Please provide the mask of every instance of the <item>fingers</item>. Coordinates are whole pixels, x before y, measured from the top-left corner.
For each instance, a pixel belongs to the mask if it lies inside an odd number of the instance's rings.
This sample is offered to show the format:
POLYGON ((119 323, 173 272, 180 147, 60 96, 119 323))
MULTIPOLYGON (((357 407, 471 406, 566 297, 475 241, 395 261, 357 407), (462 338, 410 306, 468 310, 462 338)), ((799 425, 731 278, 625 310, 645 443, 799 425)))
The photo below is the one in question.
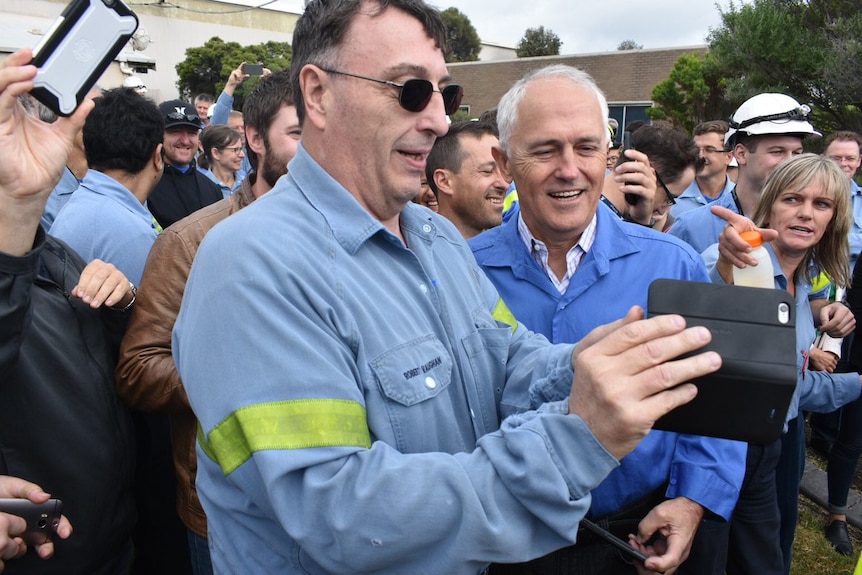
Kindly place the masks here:
POLYGON ((49 499, 50 495, 44 492, 40 486, 34 483, 15 477, 5 475, 0 477, 0 497, 5 498, 28 499, 36 503, 41 503, 49 499))
POLYGON ((643 319, 644 315, 643 309, 638 306, 634 306, 628 310, 625 317, 611 323, 602 325, 594 329, 578 343, 573 353, 573 362, 581 349, 585 349, 596 343, 608 335, 625 325, 643 319))
POLYGON ((94 309, 103 305, 114 306, 124 298, 129 290, 129 281, 114 265, 97 260, 93 260, 82 271, 78 284, 72 291, 72 295, 79 298, 85 303, 89 304, 94 309))
POLYGON ((26 545, 18 535, 24 532, 26 528, 26 522, 23 518, 4 513, 0 513, 0 558, 5 559, 11 559, 21 556, 26 550, 26 545))
POLYGON ((0 71, 0 112, 4 118, 17 103, 17 97, 31 90, 33 86, 32 82, 37 72, 36 66, 27 65, 33 56, 29 49, 23 49, 9 56, 4 62, 0 71))

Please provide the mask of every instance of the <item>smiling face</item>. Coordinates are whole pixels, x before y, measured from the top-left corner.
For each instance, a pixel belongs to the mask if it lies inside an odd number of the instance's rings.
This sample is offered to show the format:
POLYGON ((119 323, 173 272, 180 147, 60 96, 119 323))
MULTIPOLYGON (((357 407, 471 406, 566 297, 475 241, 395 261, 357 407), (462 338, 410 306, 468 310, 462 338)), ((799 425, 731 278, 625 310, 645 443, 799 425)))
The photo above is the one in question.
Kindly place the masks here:
POLYGON ((778 231, 778 238, 771 243, 779 257, 785 256, 800 257, 820 241, 833 219, 835 212, 834 206, 835 200, 827 191, 822 179, 814 179, 801 189, 789 189, 782 191, 772 205, 769 218, 769 227, 778 231))
POLYGON ((575 244, 594 216, 601 194, 606 166, 608 143, 604 116, 594 93, 568 79, 557 77, 546 77, 530 82, 517 109, 517 119, 509 139, 508 154, 501 158, 504 171, 514 178, 523 217, 533 235, 545 243, 570 247, 575 244))
POLYGON ((458 140, 462 155, 461 167, 456 174, 446 170, 448 180, 446 187, 447 194, 438 182, 441 198, 440 213, 453 221, 465 237, 472 237, 485 230, 502 224, 503 203, 508 187, 508 182, 504 179, 492 154, 492 148, 498 144, 497 138, 489 133, 479 138, 464 133, 458 140))
POLYGON ((439 212, 439 203, 436 195, 429 185, 424 172, 420 175, 420 186, 418 194, 414 200, 415 202, 425 206, 435 212, 439 212))
POLYGON ((213 160, 223 171, 230 172, 236 172, 241 169, 242 160, 245 156, 242 147, 242 142, 238 139, 233 140, 226 146, 219 149, 214 149, 212 153, 213 160))
POLYGON ((724 149, 724 140, 723 135, 715 132, 708 132, 706 133, 694 136, 694 142, 699 151, 699 156, 703 162, 698 171, 697 175, 704 178, 708 178, 720 174, 726 173, 727 167, 732 158, 732 154, 724 149))
POLYGON ((199 141, 199 129, 191 126, 180 125, 172 127, 166 129, 164 135, 164 155, 167 163, 176 166, 187 166, 192 162, 198 149, 199 141))
POLYGON ((837 163, 848 179, 852 179, 856 172, 862 164, 862 156, 859 145, 856 141, 850 140, 836 140, 832 141, 824 152, 824 156, 828 157, 837 163))
MULTIPOLYGON (((315 109, 314 94, 305 95, 308 115, 303 128, 303 137, 312 156, 374 216, 396 233, 398 217, 405 204, 415 198, 428 155, 436 138, 446 133, 448 126, 441 95, 435 92, 424 110, 412 113, 401 107, 398 100, 399 90, 394 87, 362 79, 320 71, 319 108, 315 109)), ((354 16, 335 62, 340 71, 401 83, 412 78, 427 79, 438 91, 450 82, 442 52, 427 34, 418 20, 397 8, 389 7, 376 15, 362 10, 354 16)))

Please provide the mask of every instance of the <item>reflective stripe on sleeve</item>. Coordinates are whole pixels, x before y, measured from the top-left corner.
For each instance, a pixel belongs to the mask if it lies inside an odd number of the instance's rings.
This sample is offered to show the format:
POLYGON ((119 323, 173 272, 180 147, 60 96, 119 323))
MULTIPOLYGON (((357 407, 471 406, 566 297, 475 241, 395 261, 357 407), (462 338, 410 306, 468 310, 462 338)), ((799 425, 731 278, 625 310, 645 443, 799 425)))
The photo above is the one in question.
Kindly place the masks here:
POLYGON ((307 399, 259 404, 241 408, 216 425, 205 438, 202 427, 198 427, 198 440, 204 452, 221 467, 226 476, 243 464, 257 451, 344 446, 369 448, 371 444, 365 408, 357 402, 331 399, 307 399))
POLYGON ((513 314, 503 300, 499 298, 492 312, 492 316, 495 321, 511 326, 513 334, 516 331, 518 323, 513 314))

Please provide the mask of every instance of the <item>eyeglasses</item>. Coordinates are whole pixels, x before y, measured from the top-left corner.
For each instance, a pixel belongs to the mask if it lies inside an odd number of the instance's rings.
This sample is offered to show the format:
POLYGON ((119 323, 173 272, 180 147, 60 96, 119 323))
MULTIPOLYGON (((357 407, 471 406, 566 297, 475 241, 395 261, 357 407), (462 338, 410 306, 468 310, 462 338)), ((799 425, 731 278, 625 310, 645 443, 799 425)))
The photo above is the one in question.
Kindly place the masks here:
POLYGON ((723 149, 718 149, 711 146, 707 146, 709 147, 698 148, 699 151, 705 154, 710 154, 727 153, 730 151, 723 149))
POLYGON ((843 162, 854 164, 859 160, 859 156, 829 156, 829 159, 839 164, 843 162))
POLYGON ((423 79, 410 79, 402 83, 368 77, 336 70, 323 68, 324 72, 346 76, 378 83, 399 89, 398 98, 400 106, 404 109, 411 112, 420 112, 426 108, 429 103, 434 92, 439 92, 442 96, 446 115, 454 114, 459 108, 463 95, 463 88, 456 84, 451 84, 440 90, 436 90, 430 81, 423 79))
POLYGON ((223 150, 229 150, 233 152, 238 155, 239 154, 243 152, 243 147, 240 145, 237 146, 220 148, 223 150))
POLYGON ((666 185, 663 181, 658 172, 655 172, 655 176, 658 184, 663 188, 666 195, 666 201, 660 205, 663 207, 668 207, 672 206, 676 204, 676 200, 674 196, 666 185))
POLYGON ((195 124, 199 124, 200 120, 198 116, 184 113, 178 111, 174 111, 167 114, 166 118, 169 120, 189 122, 195 124))

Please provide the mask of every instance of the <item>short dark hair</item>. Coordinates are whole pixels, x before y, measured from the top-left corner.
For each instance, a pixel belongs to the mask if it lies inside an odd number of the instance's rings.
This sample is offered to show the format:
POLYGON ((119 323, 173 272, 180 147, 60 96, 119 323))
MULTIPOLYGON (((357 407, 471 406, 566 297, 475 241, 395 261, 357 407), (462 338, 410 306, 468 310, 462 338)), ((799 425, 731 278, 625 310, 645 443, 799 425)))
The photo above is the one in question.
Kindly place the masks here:
POLYGON ((142 171, 158 146, 163 143, 165 124, 163 116, 154 102, 138 94, 132 88, 117 88, 105 91, 94 100, 95 106, 86 119, 83 129, 83 140, 88 167, 100 171, 116 169, 135 174, 142 171))
MULTIPOLYGON (((269 140, 268 131, 275 117, 283 106, 296 106, 289 69, 284 69, 262 78, 260 80, 249 95, 245 99, 242 112, 245 127, 252 126, 260 132, 265 146, 269 147, 269 140)), ((246 153, 253 170, 257 171, 259 160, 257 153, 248 146, 246 153)))
POLYGON ((226 125, 210 125, 201 132, 200 138, 200 142, 206 162, 201 162, 199 157, 198 165, 207 169, 211 167, 213 162, 212 149, 215 148, 220 150, 227 147, 231 144, 240 140, 240 133, 226 125))
POLYGON ((663 181, 667 183, 676 182, 688 167, 697 167, 699 162, 699 153, 691 138, 685 133, 679 130, 668 127, 651 125, 644 125, 631 134, 631 143, 634 148, 648 156, 650 164, 655 170, 663 181))
POLYGON ((211 94, 205 93, 201 93, 196 96, 194 100, 193 104, 196 105, 200 102, 205 102, 212 103, 216 100, 214 98, 211 94))
MULTIPOLYGON (((291 80, 294 92, 299 122, 303 124, 305 116, 304 102, 299 83, 299 77, 302 70, 307 64, 314 64, 324 68, 338 68, 339 51, 347 31, 354 17, 369 0, 311 0, 306 6, 294 29, 292 49, 291 80)), ((369 12, 373 16, 379 15, 390 7, 404 11, 419 20, 428 35, 444 53, 448 54, 448 48, 446 28, 439 11, 420 0, 373 0, 378 9, 369 12)))
POLYGON ((470 136, 478 139, 486 135, 497 136, 495 126, 489 122, 477 121, 464 121, 453 123, 445 136, 437 138, 426 161, 425 173, 428 184, 434 193, 438 195, 438 190, 433 177, 434 172, 438 169, 446 169, 454 173, 459 173, 464 159, 460 142, 463 137, 470 136))

